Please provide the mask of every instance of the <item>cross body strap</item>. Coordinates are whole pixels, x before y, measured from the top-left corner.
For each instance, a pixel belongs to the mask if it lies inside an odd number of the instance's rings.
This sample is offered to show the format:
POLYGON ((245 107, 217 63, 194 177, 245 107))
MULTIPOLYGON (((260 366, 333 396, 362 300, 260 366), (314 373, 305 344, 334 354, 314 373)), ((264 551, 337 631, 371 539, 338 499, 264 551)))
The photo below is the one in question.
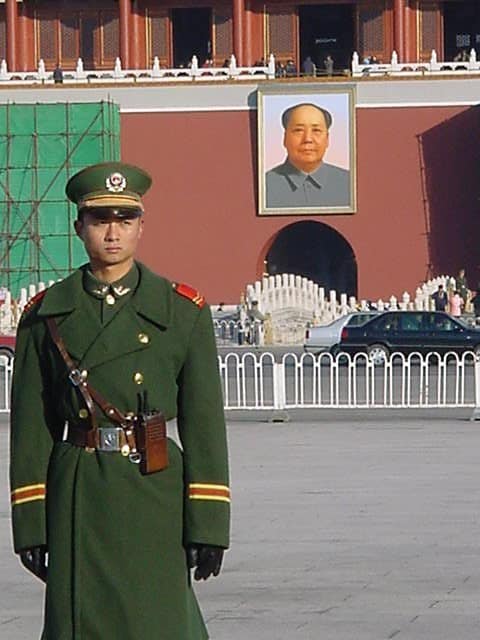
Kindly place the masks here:
POLYGON ((88 383, 86 373, 79 370, 67 351, 65 344, 59 333, 57 325, 53 317, 48 317, 46 321, 51 337, 67 367, 70 381, 79 391, 83 398, 90 417, 90 430, 93 442, 95 430, 99 427, 96 417, 94 404, 98 405, 107 418, 111 421, 123 427, 128 421, 124 414, 116 407, 106 399, 88 383))

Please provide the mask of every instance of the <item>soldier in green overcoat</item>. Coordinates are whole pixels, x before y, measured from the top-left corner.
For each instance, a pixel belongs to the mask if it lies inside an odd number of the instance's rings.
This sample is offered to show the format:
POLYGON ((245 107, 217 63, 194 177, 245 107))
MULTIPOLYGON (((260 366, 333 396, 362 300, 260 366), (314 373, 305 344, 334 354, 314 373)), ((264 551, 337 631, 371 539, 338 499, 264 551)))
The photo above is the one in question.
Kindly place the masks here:
POLYGON ((211 314, 202 296, 186 285, 173 283, 153 273, 133 257, 145 223, 141 197, 150 186, 150 178, 142 169, 121 163, 106 163, 86 168, 68 180, 67 195, 79 208, 74 230, 83 242, 90 262, 34 298, 24 310, 18 330, 12 390, 11 435, 11 492, 14 547, 24 565, 46 582, 45 616, 42 640, 203 640, 208 636, 191 584, 190 568, 197 580, 218 574, 229 539, 229 501, 227 450, 222 397, 211 314), (167 438, 168 466, 154 473, 142 474, 132 421, 140 402, 163 412, 167 421, 176 420, 178 439, 167 438), (88 391, 97 393, 104 402, 92 402, 88 391), (125 417, 125 424, 113 420, 113 414, 125 417), (50 325, 52 319, 59 335, 55 338, 50 325))

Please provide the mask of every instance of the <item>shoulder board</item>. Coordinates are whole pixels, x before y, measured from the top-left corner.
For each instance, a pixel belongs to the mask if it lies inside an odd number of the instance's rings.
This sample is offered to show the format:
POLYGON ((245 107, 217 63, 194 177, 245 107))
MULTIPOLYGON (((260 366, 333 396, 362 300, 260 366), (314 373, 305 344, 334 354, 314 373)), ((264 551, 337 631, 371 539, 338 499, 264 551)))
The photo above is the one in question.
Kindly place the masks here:
POLYGON ((186 284, 173 283, 174 290, 180 295, 188 299, 200 308, 204 306, 206 302, 204 296, 199 293, 198 291, 186 284))
POLYGON ((23 310, 23 314, 21 315, 24 315, 30 311, 37 303, 41 302, 41 301, 46 293, 47 289, 45 289, 36 294, 32 298, 28 300, 23 310))

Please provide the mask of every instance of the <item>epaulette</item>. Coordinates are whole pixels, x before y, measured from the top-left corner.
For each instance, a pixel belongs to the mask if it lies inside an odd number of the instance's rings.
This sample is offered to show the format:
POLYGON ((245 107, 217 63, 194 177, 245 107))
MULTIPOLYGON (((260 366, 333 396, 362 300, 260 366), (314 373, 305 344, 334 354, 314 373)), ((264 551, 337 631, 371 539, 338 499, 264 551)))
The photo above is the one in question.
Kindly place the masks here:
POLYGON ((22 316, 23 316, 31 310, 37 303, 41 302, 41 301, 46 293, 47 289, 45 289, 35 294, 32 298, 28 300, 23 310, 22 316))
POLYGON ((196 305, 201 309, 205 305, 206 301, 203 295, 201 295, 198 291, 186 284, 173 283, 173 287, 176 292, 180 295, 188 299, 196 305))

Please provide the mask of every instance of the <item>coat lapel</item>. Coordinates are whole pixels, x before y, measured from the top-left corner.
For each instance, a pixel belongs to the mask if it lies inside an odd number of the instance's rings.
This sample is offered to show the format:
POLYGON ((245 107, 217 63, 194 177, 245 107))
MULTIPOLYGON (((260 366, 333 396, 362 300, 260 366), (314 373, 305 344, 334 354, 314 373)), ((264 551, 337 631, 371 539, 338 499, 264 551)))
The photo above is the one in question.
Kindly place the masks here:
POLYGON ((82 282, 82 270, 77 270, 69 277, 50 288, 43 299, 38 314, 40 316, 54 316, 57 321, 60 334, 72 358, 77 362, 81 361, 84 355, 95 341, 102 329, 99 319, 95 315, 84 294, 82 282))

